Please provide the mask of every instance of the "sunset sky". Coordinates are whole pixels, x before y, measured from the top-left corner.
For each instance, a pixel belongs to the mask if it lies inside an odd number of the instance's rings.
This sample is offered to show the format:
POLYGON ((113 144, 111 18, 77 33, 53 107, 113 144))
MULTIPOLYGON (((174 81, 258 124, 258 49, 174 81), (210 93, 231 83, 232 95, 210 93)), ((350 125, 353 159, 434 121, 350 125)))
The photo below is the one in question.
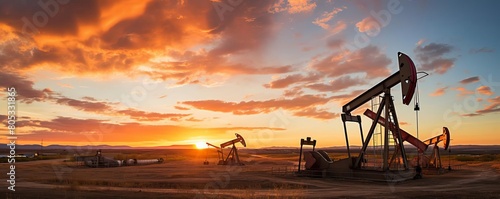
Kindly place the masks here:
MULTIPOLYGON (((109 0, 72 0, 8 1, 0 0, 0 111, 0 119, 6 124, 7 104, 7 87, 15 87, 17 91, 17 126, 18 144, 43 144, 157 146, 182 145, 205 141, 217 144, 235 138, 234 132, 245 137, 248 147, 291 146, 298 147, 300 139, 309 136, 318 141, 318 147, 345 146, 343 127, 340 118, 342 105, 397 71, 397 52, 402 51, 411 57, 419 70, 430 74, 418 83, 420 100, 419 137, 423 140, 439 134, 443 126, 450 128, 452 144, 499 144, 500 80, 499 52, 500 48, 499 1, 411 1, 407 0, 369 1, 356 0, 344 1, 279 0, 275 1, 243 0, 159 0, 155 1, 109 0)), ((416 136, 417 123, 412 101, 409 107, 402 104, 400 86, 392 88, 399 119, 403 129, 416 136)), ((351 145, 361 145, 356 124, 349 124, 351 145)), ((6 143, 7 128, 3 125, 0 143, 6 143)), ((370 120, 362 115, 364 131, 369 129, 370 120)), ((369 103, 354 113, 360 114, 369 107, 369 103)))

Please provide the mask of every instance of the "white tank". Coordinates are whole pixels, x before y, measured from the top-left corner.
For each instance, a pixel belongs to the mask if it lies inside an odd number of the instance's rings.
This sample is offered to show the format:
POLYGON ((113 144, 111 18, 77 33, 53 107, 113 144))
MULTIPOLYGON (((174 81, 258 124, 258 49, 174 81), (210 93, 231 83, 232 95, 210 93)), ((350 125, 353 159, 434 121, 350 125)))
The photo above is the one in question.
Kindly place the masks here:
POLYGON ((157 159, 145 159, 143 160, 137 160, 137 164, 152 164, 159 163, 159 160, 157 159))

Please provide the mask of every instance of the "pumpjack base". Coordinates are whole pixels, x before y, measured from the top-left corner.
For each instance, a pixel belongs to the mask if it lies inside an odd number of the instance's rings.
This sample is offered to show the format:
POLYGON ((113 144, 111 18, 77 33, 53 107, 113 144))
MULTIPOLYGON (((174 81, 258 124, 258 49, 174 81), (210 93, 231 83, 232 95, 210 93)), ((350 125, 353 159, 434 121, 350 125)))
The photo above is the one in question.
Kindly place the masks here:
POLYGON ((375 181, 386 182, 400 182, 408 180, 414 179, 416 172, 413 168, 402 170, 393 170, 383 171, 378 169, 372 168, 365 168, 353 169, 351 166, 354 159, 352 158, 348 158, 342 159, 329 164, 328 168, 320 169, 307 169, 303 171, 297 173, 297 176, 320 177, 327 177, 344 179, 361 180, 375 181))
POLYGON ((218 165, 232 165, 243 166, 246 164, 244 164, 240 162, 241 163, 231 161, 227 161, 221 160, 218 162, 218 165))
POLYGON ((439 175, 449 172, 448 168, 422 168, 422 173, 425 175, 439 175))

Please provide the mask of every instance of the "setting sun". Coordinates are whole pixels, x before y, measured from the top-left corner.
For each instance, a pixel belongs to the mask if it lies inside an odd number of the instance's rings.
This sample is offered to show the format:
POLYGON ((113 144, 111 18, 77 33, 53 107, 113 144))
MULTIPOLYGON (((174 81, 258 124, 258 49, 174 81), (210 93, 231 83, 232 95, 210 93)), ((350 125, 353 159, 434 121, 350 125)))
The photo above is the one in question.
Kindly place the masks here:
POLYGON ((197 149, 203 149, 207 148, 207 144, 205 142, 201 141, 197 142, 196 141, 195 145, 197 149))

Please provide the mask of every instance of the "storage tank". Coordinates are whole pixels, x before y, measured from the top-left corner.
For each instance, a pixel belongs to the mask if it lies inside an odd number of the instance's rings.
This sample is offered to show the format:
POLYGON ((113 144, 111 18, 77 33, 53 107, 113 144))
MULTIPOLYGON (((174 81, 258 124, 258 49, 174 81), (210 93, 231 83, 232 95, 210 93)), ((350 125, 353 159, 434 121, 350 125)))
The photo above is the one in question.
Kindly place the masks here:
POLYGON ((143 160, 136 160, 136 163, 139 164, 143 165, 144 164, 152 164, 159 163, 159 159, 145 159, 143 160))

